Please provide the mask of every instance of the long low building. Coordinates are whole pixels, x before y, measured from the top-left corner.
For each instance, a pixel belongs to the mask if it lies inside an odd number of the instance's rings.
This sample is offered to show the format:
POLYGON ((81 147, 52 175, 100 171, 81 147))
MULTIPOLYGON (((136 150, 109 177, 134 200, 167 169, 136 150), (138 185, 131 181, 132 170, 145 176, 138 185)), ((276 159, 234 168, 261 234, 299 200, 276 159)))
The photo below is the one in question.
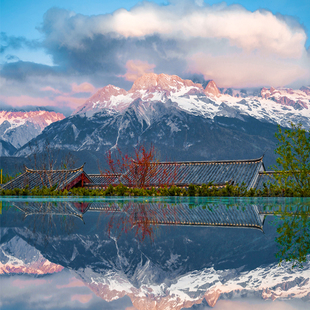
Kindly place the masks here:
POLYGON ((54 187, 55 189, 62 190, 66 189, 68 190, 74 187, 83 187, 85 183, 92 183, 91 179, 84 170, 84 165, 80 167, 75 169, 61 170, 35 170, 25 167, 25 172, 2 186, 2 189, 11 189, 11 190, 16 188, 23 189, 27 188, 31 190, 35 188, 41 188, 45 187, 50 188, 54 187))
POLYGON ((184 188, 190 184, 198 185, 212 183, 217 186, 223 186, 227 184, 238 185, 244 184, 248 189, 255 187, 259 174, 265 171, 265 167, 263 161, 263 156, 257 159, 240 160, 204 161, 163 162, 155 162, 151 163, 146 167, 139 165, 134 166, 122 175, 114 175, 108 174, 104 175, 96 174, 91 174, 92 183, 87 184, 88 187, 105 187, 111 184, 114 185, 121 184, 131 187, 140 187, 142 183, 146 187, 165 185, 176 185, 184 188))
POLYGON ((211 183, 216 186, 225 186, 226 184, 239 185, 243 185, 248 189, 252 188, 263 189, 263 184, 272 181, 272 172, 266 172, 262 157, 256 159, 242 160, 202 161, 166 162, 157 162, 149 163, 147 167, 142 167, 137 164, 131 168, 124 174, 87 174, 84 170, 84 166, 75 169, 67 170, 35 170, 26 168, 24 173, 2 186, 2 189, 27 188, 30 190, 36 187, 41 189, 44 185, 49 188, 54 187, 61 190, 66 189, 68 190, 73 187, 105 188, 112 184, 115 185, 121 184, 131 187, 146 187, 166 185, 175 185, 183 187, 187 187, 191 184, 199 185, 211 183))

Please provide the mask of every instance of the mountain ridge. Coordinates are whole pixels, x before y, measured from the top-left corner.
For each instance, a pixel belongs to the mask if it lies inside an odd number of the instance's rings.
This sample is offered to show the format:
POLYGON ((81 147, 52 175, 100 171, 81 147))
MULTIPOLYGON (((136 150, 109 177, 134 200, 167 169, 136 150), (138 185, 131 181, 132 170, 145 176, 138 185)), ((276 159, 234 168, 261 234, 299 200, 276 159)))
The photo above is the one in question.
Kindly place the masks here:
POLYGON ((176 103, 179 108, 190 113, 208 118, 212 118, 222 115, 221 108, 223 104, 231 108, 237 109, 242 113, 249 115, 258 119, 289 127, 291 121, 295 123, 302 123, 307 129, 310 128, 310 87, 303 87, 297 91, 290 88, 261 88, 259 92, 253 93, 248 95, 246 90, 237 91, 232 89, 229 91, 225 89, 220 90, 212 79, 209 81, 204 89, 201 84, 192 82, 191 80, 184 80, 175 75, 147 73, 136 80, 129 91, 124 90, 112 85, 105 86, 74 111, 72 115, 84 113, 88 116, 90 116, 105 109, 121 112, 125 111, 135 100, 140 99, 146 104, 151 102, 158 101, 166 103, 170 100, 176 103))
MULTIPOLYGON (((65 118, 63 114, 52 111, 40 110, 42 109, 34 111, 8 111, 0 110, 0 139, 9 143, 16 149, 20 148, 43 131, 43 129, 52 123, 61 120, 65 118)), ((14 153, 14 149, 12 152, 7 146, 7 151, 4 150, 0 152, 0 156, 12 155, 14 153)))

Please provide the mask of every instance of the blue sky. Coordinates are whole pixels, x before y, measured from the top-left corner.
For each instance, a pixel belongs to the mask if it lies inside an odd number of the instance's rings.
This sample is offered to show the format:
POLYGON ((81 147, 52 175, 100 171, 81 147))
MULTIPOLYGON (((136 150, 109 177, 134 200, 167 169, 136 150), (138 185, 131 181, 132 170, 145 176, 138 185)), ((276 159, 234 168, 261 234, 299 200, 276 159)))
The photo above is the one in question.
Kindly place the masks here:
POLYGON ((276 87, 287 86, 295 88, 310 84, 310 12, 310 0, 291 1, 285 0, 265 1, 229 1, 223 2, 212 0, 154 1, 150 2, 124 1, 74 0, 70 1, 52 0, 1 0, 1 18, 0 107, 33 105, 56 106, 62 109, 74 109, 99 88, 111 84, 128 89, 139 74, 149 72, 175 74, 183 78, 192 78, 204 80, 213 79, 219 87, 232 87, 236 88, 272 86, 276 87))

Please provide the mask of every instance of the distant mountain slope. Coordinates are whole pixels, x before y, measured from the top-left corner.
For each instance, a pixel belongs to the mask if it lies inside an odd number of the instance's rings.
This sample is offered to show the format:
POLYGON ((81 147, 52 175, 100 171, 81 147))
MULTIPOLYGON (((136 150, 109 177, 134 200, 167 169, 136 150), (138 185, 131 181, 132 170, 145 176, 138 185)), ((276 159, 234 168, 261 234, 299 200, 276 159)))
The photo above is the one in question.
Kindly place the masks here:
POLYGON ((0 140, 0 156, 8 156, 13 155, 16 150, 16 148, 10 143, 6 141, 0 140))
POLYGON ((26 145, 17 151, 16 156, 28 156, 32 151, 31 145, 44 145, 45 141, 49 141, 51 148, 75 152, 77 157, 79 152, 88 152, 92 155, 82 158, 88 162, 96 161, 94 172, 98 171, 97 160, 104 161, 104 156, 107 151, 117 146, 126 152, 131 152, 138 143, 148 145, 153 144, 157 150, 161 160, 197 160, 220 159, 238 159, 257 158, 266 153, 266 161, 268 165, 275 162, 275 157, 273 151, 276 145, 274 134, 277 129, 276 125, 260 121, 252 117, 238 114, 238 118, 218 117, 211 119, 189 113, 180 109, 171 101, 166 103, 158 102, 152 102, 146 107, 142 101, 138 99, 122 112, 113 112, 104 110, 90 116, 83 114, 77 114, 50 125, 37 137, 31 141, 30 146, 26 145))
POLYGON ((56 121, 64 119, 65 117, 63 114, 49 111, 41 111, 0 111, 0 139, 4 140, 12 144, 15 148, 19 148, 42 132, 45 127, 56 121))

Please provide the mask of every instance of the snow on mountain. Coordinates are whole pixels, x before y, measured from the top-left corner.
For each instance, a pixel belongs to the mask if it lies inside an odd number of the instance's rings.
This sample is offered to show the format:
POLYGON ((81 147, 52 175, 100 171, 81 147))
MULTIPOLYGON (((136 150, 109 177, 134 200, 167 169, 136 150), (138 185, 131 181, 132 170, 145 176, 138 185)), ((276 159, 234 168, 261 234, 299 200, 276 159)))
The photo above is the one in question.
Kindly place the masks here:
MULTIPOLYGON (((120 273, 110 271, 105 274, 97 274, 89 270, 79 271, 79 275, 87 286, 92 289, 95 294, 107 301, 113 301, 126 295, 130 297, 134 307, 140 310, 148 309, 153 310, 163 309, 166 310, 171 309, 178 310, 191 307, 195 304, 200 304, 205 299, 210 307, 214 307, 219 298, 226 299, 232 299, 241 297, 259 297, 266 300, 283 300, 296 298, 310 301, 310 280, 309 276, 310 266, 310 262, 302 269, 292 270, 290 264, 284 263, 279 268, 278 264, 272 264, 265 267, 259 267, 253 270, 244 272, 234 269, 220 270, 216 270, 212 267, 194 271, 179 277, 170 285, 163 283, 159 285, 155 284, 144 284, 138 287, 133 286, 126 276, 120 273)), ((145 274, 145 270, 140 270, 141 275, 145 274)))
POLYGON ((40 275, 54 273, 63 270, 62 266, 52 263, 43 257, 40 252, 20 238, 16 236, 11 239, 11 240, 4 244, 0 245, 0 274, 10 274, 14 273, 25 274, 35 274, 40 275))
POLYGON ((212 119, 216 116, 231 116, 231 109, 258 119, 273 123, 277 123, 283 126, 289 126, 291 122, 297 123, 301 122, 306 128, 310 128, 310 87, 304 87, 299 90, 294 90, 287 88, 273 89, 263 88, 260 93, 254 92, 249 94, 244 90, 239 91, 223 89, 221 93, 214 81, 209 81, 205 89, 201 85, 188 80, 184 80, 177 76, 172 75, 148 73, 137 79, 129 91, 109 85, 100 90, 83 105, 78 108, 73 114, 78 114, 85 113, 90 116, 103 109, 114 110, 121 112, 128 108, 134 100, 139 99, 145 104, 152 102, 159 101, 166 103, 169 101, 175 102, 179 108, 192 114, 201 116, 212 119))
POLYGON ((88 111, 87 115, 91 115, 94 113, 103 109, 114 110, 121 112, 125 110, 132 102, 138 98, 145 102, 158 101, 166 102, 169 98, 177 98, 185 95, 204 94, 204 90, 200 84, 196 84, 189 80, 183 80, 176 75, 172 75, 148 73, 137 79, 134 83, 132 87, 128 92, 112 85, 109 85, 99 90, 96 94, 86 101, 86 103, 79 107, 73 114, 80 114, 88 111))
POLYGON ((264 88, 261 90, 261 94, 262 98, 272 100, 285 106, 290 106, 297 110, 307 109, 309 108, 310 98, 310 89, 305 88, 301 88, 304 90, 295 90, 288 88, 284 88, 276 89, 272 87, 269 89, 264 88))
POLYGON ((0 111, 0 139, 1 139, 10 143, 16 148, 18 148, 22 146, 33 138, 40 134, 44 128, 54 122, 64 119, 65 117, 63 114, 54 112, 46 111, 26 111, 28 112, 20 111, 0 111))

